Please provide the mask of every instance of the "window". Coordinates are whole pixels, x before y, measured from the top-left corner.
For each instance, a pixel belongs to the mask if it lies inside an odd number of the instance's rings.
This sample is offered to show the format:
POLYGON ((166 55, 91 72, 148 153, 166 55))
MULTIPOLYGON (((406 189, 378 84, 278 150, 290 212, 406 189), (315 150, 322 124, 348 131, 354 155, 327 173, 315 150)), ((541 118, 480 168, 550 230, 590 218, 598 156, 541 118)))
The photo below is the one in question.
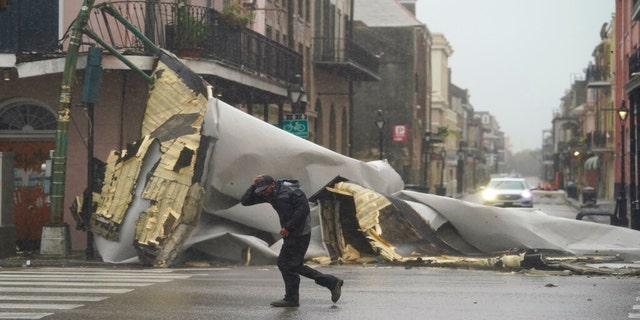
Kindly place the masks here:
POLYGON ((37 136, 41 138, 55 138, 55 132, 57 124, 57 120, 56 115, 53 110, 44 104, 36 100, 23 98, 11 99, 0 105, 0 135, 5 138, 9 137, 14 138, 21 138, 37 136))
POLYGON ((0 130, 20 130, 24 131, 41 130, 56 130, 56 117, 46 109, 40 106, 28 104, 18 104, 4 109, 0 115, 0 130))
POLYGON ((271 26, 269 25, 267 25, 265 31, 265 36, 269 39, 273 40, 273 31, 271 26))

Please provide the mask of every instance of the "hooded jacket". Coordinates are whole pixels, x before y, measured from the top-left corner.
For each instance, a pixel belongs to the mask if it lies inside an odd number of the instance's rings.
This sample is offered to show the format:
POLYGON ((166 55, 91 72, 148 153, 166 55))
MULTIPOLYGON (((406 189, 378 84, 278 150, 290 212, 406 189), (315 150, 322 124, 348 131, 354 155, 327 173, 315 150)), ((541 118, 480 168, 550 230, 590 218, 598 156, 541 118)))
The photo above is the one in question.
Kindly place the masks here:
POLYGON ((280 179, 276 181, 276 185, 271 195, 265 197, 255 193, 256 186, 252 184, 245 192, 241 199, 241 204, 245 206, 268 202, 278 214, 281 227, 285 228, 289 233, 290 238, 309 234, 311 232, 310 221, 310 209, 308 199, 302 190, 298 188, 295 180, 288 180, 280 179))

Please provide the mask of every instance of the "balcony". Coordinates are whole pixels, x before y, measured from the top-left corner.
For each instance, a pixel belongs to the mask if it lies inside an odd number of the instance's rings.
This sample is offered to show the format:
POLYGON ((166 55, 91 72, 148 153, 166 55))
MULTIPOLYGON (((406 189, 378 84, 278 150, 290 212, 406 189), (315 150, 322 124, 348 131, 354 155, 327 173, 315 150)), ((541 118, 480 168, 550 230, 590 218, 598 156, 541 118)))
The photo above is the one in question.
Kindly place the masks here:
POLYGON ((640 48, 639 48, 632 52, 631 52, 628 59, 629 71, 628 77, 629 81, 625 84, 625 88, 626 92, 630 92, 640 87, 640 48))
POLYGON ((598 66, 590 65, 586 71, 586 75, 587 87, 592 88, 611 88, 611 80, 612 80, 610 75, 609 68, 602 66, 598 66))
POLYGON ((361 81, 379 81, 381 80, 378 74, 379 60, 376 56, 359 46, 349 39, 343 38, 327 38, 322 37, 318 38, 314 38, 314 54, 313 61, 315 66, 328 69, 349 76, 351 79, 361 81))
POLYGON ((12 1, 6 11, 0 12, 0 53, 27 53, 30 55, 40 55, 44 53, 55 53, 58 48, 58 31, 59 1, 37 1, 37 6, 35 1, 24 0, 22 1, 12 1))
MULTIPOLYGON (((179 6, 175 3, 143 1, 116 1, 97 5, 94 9, 87 28, 120 53, 127 55, 151 55, 151 51, 129 30, 112 16, 101 12, 113 10, 118 12, 144 35, 158 46, 173 52, 180 57, 190 57, 195 59, 214 61, 252 76, 287 83, 294 82, 295 76, 302 73, 302 55, 252 30, 228 25, 221 21, 220 13, 211 8, 194 6, 179 6)), ((40 1, 34 2, 29 0, 12 2, 7 11, 0 14, 0 27, 11 26, 12 18, 22 16, 21 20, 31 28, 0 28, 0 52, 17 54, 19 61, 58 57, 62 56, 61 45, 57 39, 64 37, 50 32, 57 29, 57 20, 59 12, 56 1, 51 1, 46 10, 34 9, 40 1), (40 13, 37 17, 40 23, 29 23, 31 19, 28 14, 22 14, 33 9, 40 13)), ((86 51, 95 41, 86 36, 82 40, 81 51, 86 51)))
POLYGON ((614 134, 610 131, 594 131, 586 134, 584 139, 588 150, 593 151, 598 151, 600 152, 613 150, 613 146, 611 144, 612 140, 609 138, 614 134))

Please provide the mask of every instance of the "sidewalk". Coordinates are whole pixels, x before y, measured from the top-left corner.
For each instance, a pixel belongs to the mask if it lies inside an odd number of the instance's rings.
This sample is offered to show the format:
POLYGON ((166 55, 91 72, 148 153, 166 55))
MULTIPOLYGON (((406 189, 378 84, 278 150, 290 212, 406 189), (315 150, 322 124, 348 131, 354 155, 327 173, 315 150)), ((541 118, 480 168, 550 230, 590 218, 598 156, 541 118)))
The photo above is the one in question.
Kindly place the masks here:
POLYGON ((582 200, 578 199, 579 200, 567 197, 566 199, 568 204, 575 208, 575 209, 580 210, 588 208, 595 208, 603 210, 613 214, 616 204, 614 200, 598 199, 595 205, 591 204, 592 205, 585 205, 582 200))
POLYGON ((103 262, 100 258, 96 259, 88 260, 83 252, 74 252, 70 255, 66 256, 48 255, 43 255, 38 252, 18 252, 16 256, 0 259, 0 268, 12 268, 35 267, 114 267, 126 267, 130 268, 133 266, 141 267, 141 264, 115 264, 103 262))
POLYGON ((575 218, 581 220, 607 224, 611 224, 616 208, 616 202, 612 200, 601 199, 597 199, 595 204, 589 203, 585 204, 579 199, 575 199, 567 197, 566 199, 567 203, 578 211, 578 212, 575 218))

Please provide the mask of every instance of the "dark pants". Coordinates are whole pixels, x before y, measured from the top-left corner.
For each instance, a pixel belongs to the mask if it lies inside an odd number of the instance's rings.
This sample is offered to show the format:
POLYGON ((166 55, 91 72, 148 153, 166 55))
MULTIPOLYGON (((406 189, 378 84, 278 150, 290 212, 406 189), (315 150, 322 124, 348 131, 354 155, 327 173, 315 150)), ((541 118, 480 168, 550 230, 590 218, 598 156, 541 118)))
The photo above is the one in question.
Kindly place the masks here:
POLYGON ((315 284, 331 289, 336 285, 338 278, 332 275, 324 274, 303 264, 305 255, 309 245, 311 234, 295 237, 288 237, 284 238, 284 242, 277 260, 277 264, 283 278, 285 285, 285 300, 299 302, 299 296, 300 275, 315 280, 315 284))

